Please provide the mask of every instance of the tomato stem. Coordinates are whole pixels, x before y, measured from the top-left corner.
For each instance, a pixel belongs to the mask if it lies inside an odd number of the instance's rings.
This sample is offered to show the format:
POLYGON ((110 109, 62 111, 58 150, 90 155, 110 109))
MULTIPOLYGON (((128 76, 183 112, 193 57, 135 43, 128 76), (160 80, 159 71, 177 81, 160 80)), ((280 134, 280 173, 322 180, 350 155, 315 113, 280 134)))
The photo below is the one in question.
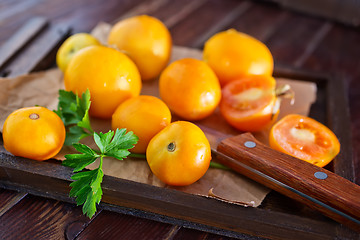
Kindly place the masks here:
POLYGON ((168 144, 167 148, 169 152, 174 152, 176 148, 176 146, 175 142, 172 142, 168 144))
POLYGON ((35 120, 39 119, 41 117, 36 113, 31 113, 29 116, 30 119, 35 120))
POLYGON ((293 105, 295 100, 295 92, 292 90, 290 85, 289 84, 285 84, 280 86, 275 89, 275 93, 276 97, 287 98, 289 98, 291 101, 291 105, 293 105))
POLYGON ((293 105, 295 101, 295 92, 292 90, 290 85, 288 84, 278 86, 275 90, 275 94, 277 98, 272 111, 271 119, 272 121, 274 117, 280 108, 282 98, 289 98, 290 100, 290 104, 293 105))

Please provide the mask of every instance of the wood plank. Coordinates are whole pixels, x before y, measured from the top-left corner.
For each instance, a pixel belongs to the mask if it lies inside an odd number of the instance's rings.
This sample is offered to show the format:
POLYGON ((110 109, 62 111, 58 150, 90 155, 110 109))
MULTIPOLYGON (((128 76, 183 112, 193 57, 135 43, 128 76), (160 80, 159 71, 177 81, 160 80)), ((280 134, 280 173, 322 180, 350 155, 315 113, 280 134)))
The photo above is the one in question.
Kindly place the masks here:
POLYGON ((22 199, 28 194, 26 193, 25 193, 13 191, 2 189, 0 187, 0 216, 1 216, 18 203, 22 199))
MULTIPOLYGON (((61 24, 71 26, 74 32, 90 32, 93 27, 100 21, 108 21, 110 22, 144 1, 140 0, 123 0, 120 2, 116 0, 108 0, 105 5, 104 2, 97 0, 87 0, 67 1, 49 0, 38 5, 38 0, 29 0, 25 2, 29 5, 26 11, 22 11, 22 14, 18 14, 14 13, 8 15, 5 22, 0 22, 0 45, 3 43, 24 24, 31 18, 35 16, 41 16, 47 19, 54 25, 61 24)), ((15 4, 17 5, 26 5, 20 1, 15 4)), ((11 13, 11 8, 5 10, 10 13, 11 13)))
MULTIPOLYGON (((210 240, 215 239, 230 240, 235 239, 235 238, 223 236, 213 234, 199 231, 194 229, 184 228, 182 228, 178 230, 175 236, 173 236, 172 240, 194 239, 210 240)), ((241 239, 245 239, 247 240, 254 239, 258 239, 258 238, 247 236, 242 236, 241 239)))
POLYGON ((274 58, 275 64, 285 64, 291 66, 295 65, 296 60, 300 58, 306 50, 309 45, 313 40, 314 37, 323 26, 324 23, 318 19, 305 17, 304 15, 298 14, 292 14, 280 25, 278 27, 271 36, 265 43, 269 48, 274 58))
POLYGON ((252 3, 247 1, 245 1, 231 9, 224 17, 215 23, 205 32, 196 38, 196 40, 191 43, 190 47, 197 48, 202 48, 205 42, 211 37, 215 34, 223 30, 224 30, 224 26, 228 25, 231 22, 237 17, 240 15, 244 14, 248 9, 252 7, 252 3))
POLYGON ((12 77, 28 73, 35 70, 39 69, 47 65, 48 67, 54 62, 50 61, 42 62, 62 42, 68 35, 70 28, 64 25, 59 25, 57 26, 51 26, 39 35, 33 40, 31 45, 26 48, 22 50, 21 55, 17 55, 16 58, 11 60, 4 70, 8 77, 12 77))
MULTIPOLYGON (((119 17, 118 17, 110 22, 112 24, 114 24, 121 20, 138 15, 144 15, 142 14, 152 15, 151 13, 157 10, 163 6, 164 5, 169 3, 169 0, 154 0, 150 1, 144 1, 131 9, 124 14, 119 17)), ((177 2, 176 0, 175 5, 177 2)))
POLYGON ((290 17, 290 13, 271 4, 254 4, 250 9, 240 16, 235 19, 232 23, 225 27, 225 29, 233 28, 237 30, 248 34, 254 37, 263 42, 269 39, 278 28, 290 17))
POLYGON ((1 48, 0 51, 0 69, 16 54, 22 49, 23 49, 25 45, 33 39, 40 31, 44 29, 47 24, 47 22, 45 18, 37 17, 31 19, 22 27, 10 38, 8 40, 1 48))
POLYGON ((336 1, 338 0, 319 0, 315 1, 309 0, 295 0, 291 1, 281 0, 271 0, 278 3, 284 7, 297 11, 302 12, 316 16, 333 20, 339 21, 348 25, 352 25, 358 27, 360 26, 360 9, 358 1, 348 0, 336 1))
POLYGON ((153 12, 150 12, 150 14, 156 17, 162 21, 163 21, 165 25, 169 28, 171 28, 175 25, 181 21, 183 21, 188 15, 202 7, 207 3, 207 0, 200 0, 194 1, 190 0, 186 0, 184 1, 172 1, 168 4, 165 5, 153 12))
POLYGON ((39 4, 40 0, 30 0, 28 1, 12 1, 11 0, 12 4, 11 6, 7 5, 5 8, 5 5, 3 9, 1 6, 0 15, 0 22, 3 22, 7 20, 11 17, 16 15, 20 15, 30 8, 31 8, 39 4))
MULTIPOLYGON (((222 19, 226 18, 226 16, 240 5, 244 3, 244 1, 234 0, 217 1, 213 0, 209 0, 205 5, 197 10, 197 11, 190 14, 182 21, 172 27, 170 31, 173 37, 175 45, 186 46, 191 46, 195 43, 196 44, 197 39, 202 37, 212 26, 217 24, 222 19), (198 24, 193 24, 197 22, 198 24)), ((236 16, 232 15, 233 19, 236 16)))
POLYGON ((74 32, 89 32, 101 21, 108 22, 112 22, 113 20, 126 13, 139 4, 144 2, 141 0, 123 0, 120 5, 118 0, 107 0, 106 3, 96 0, 92 0, 89 2, 85 0, 82 0, 82 4, 77 8, 82 10, 80 11, 74 11, 70 13, 70 17, 61 19, 61 23, 69 25, 73 28, 74 32))
POLYGON ((164 223, 160 223, 146 219, 134 217, 129 215, 119 214, 112 212, 108 211, 104 211, 94 219, 77 238, 78 240, 87 239, 89 240, 106 239, 163 239, 172 231, 173 227, 172 225, 164 223))
POLYGON ((66 239, 72 239, 77 236, 82 229, 91 221, 81 213, 81 207, 76 207, 72 204, 64 203, 54 200, 37 197, 29 195, 0 217, 1 226, 0 239, 27 239, 31 232, 31 239, 66 239))

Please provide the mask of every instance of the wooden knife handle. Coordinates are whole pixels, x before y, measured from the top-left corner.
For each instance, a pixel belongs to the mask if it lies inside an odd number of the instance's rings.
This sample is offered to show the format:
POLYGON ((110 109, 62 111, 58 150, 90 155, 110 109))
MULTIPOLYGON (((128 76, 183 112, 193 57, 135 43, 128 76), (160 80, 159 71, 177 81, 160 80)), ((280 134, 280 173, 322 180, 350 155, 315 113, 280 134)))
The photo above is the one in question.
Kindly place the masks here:
POLYGON ((327 170, 272 149, 256 140, 250 133, 246 133, 237 136, 228 138, 220 142, 217 149, 219 154, 218 158, 219 162, 252 179, 264 185, 289 197, 297 200, 333 219, 360 232, 360 186, 327 170), (253 169, 258 171, 254 173, 253 169), (264 176, 266 175, 273 179, 264 176))

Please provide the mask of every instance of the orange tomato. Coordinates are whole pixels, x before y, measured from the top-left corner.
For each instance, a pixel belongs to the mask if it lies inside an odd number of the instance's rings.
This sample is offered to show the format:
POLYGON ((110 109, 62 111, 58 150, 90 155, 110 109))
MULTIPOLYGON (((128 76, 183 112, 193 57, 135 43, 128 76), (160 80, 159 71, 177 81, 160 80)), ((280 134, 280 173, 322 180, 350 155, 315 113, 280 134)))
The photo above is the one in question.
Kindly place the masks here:
POLYGON ((160 96, 173 112, 184 119, 189 120, 197 120, 202 119, 212 114, 220 102, 221 96, 221 90, 220 85, 216 76, 209 66, 202 61, 190 58, 186 58, 174 62, 167 67, 162 73, 159 80, 159 88, 160 96))
POLYGON ((204 44, 203 58, 215 72, 219 79, 221 86, 225 86, 228 82, 250 75, 266 75, 271 76, 273 71, 273 66, 274 64, 272 55, 268 48, 262 42, 244 33, 239 32, 234 29, 230 29, 216 34, 206 41, 205 46, 204 44))
POLYGON ((65 89, 73 92, 81 96, 88 88, 91 95, 91 105, 89 113, 92 116, 102 118, 110 118, 119 104, 129 98, 136 96, 140 94, 142 84, 138 70, 135 64, 124 54, 114 49, 102 46, 90 46, 80 50, 72 58, 66 70, 64 77, 65 89))
POLYGON ((14 155, 41 161, 49 159, 55 156, 61 149, 64 143, 66 134, 64 124, 57 114, 43 107, 28 107, 19 109, 10 114, 5 121, 3 128, 3 140, 5 149, 14 155))
POLYGON ((148 146, 146 153, 147 161, 152 172, 163 182, 170 185, 183 186, 192 184, 201 178, 206 172, 209 167, 211 156, 211 149, 208 141, 201 129, 191 122, 182 121, 178 121, 170 124, 153 137, 148 146))
POLYGON ((275 111, 275 115, 273 112, 277 99, 275 92, 275 88, 276 82, 274 78, 269 76, 257 76, 256 75, 247 77, 228 83, 222 90, 222 99, 220 103, 220 111, 222 115, 228 123, 237 129, 243 131, 248 131, 253 132, 261 130, 268 126, 276 120, 279 110, 275 111))
POLYGON ((272 148, 321 167, 326 165, 340 152, 340 144, 334 133, 327 127, 313 119, 308 117, 295 114, 291 114, 284 117, 273 126, 270 133, 269 141, 272 148))
POLYGON ((163 101, 153 96, 142 95, 137 97, 131 98, 123 102, 116 110, 112 117, 112 129, 114 130, 117 128, 125 128, 129 131, 133 131, 139 138, 139 140, 135 147, 130 150, 131 152, 140 153, 145 153, 149 142, 153 136, 157 134, 161 130, 171 123, 171 114, 169 109, 163 101))
POLYGON ((164 68, 165 68, 169 61, 171 53, 172 41, 170 33, 166 26, 159 20, 153 17, 145 15, 136 16, 122 20, 113 26, 108 37, 108 45, 115 45, 120 50, 127 54, 135 63, 139 69, 142 80, 149 80, 157 77, 164 68))

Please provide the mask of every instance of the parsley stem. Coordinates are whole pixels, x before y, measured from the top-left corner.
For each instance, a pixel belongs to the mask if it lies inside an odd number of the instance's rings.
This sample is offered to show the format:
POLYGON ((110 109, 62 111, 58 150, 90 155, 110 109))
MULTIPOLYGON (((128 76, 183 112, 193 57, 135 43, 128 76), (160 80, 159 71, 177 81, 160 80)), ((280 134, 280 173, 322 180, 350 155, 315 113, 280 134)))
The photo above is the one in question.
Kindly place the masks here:
POLYGON ((230 170, 230 168, 226 166, 216 162, 211 161, 210 163, 210 167, 220 169, 226 170, 230 170))
POLYGON ((100 158, 99 168, 102 169, 103 159, 104 155, 102 154, 101 153, 100 158))

